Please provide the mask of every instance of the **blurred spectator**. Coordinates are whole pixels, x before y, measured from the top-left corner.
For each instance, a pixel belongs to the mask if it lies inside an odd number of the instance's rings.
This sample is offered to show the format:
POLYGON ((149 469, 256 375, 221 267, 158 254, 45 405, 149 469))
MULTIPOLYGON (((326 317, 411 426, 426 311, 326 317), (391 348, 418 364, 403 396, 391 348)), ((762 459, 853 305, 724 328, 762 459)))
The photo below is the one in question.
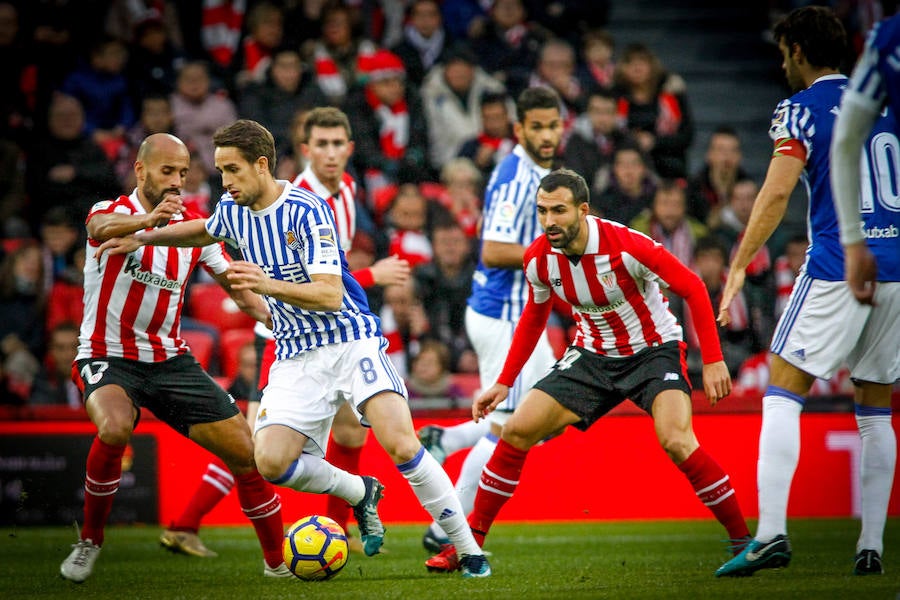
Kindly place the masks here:
POLYGON ((685 191, 682 182, 665 178, 659 182, 654 194, 650 209, 643 211, 628 224, 630 228, 644 233, 662 245, 685 265, 692 269, 696 243, 708 234, 707 227, 687 214, 685 191))
POLYGON ((584 90, 580 81, 576 74, 576 59, 574 50, 570 44, 563 39, 551 38, 541 46, 536 65, 528 80, 529 87, 544 86, 555 90, 562 100, 561 115, 564 126, 564 132, 570 132, 575 119, 583 110, 584 90))
POLYGON ((456 222, 449 220, 436 222, 430 236, 434 255, 432 261, 418 267, 413 274, 417 294, 423 305, 431 327, 431 334, 447 345, 451 352, 450 368, 455 372, 477 372, 477 361, 465 331, 465 312, 475 266, 474 254, 471 242, 456 222))
POLYGON ((73 268, 65 272, 64 276, 56 279, 53 283, 48 295, 45 322, 45 328, 48 333, 62 323, 69 322, 78 323, 82 321, 84 308, 83 297, 86 246, 82 245, 73 252, 73 268))
POLYGON ((40 247, 35 242, 23 245, 6 256, 0 264, 0 314, 4 315, 0 323, 0 352, 6 360, 20 354, 15 360, 20 361, 24 367, 33 364, 35 369, 18 371, 10 368, 6 369, 9 377, 16 378, 29 388, 38 363, 37 357, 44 355, 44 322, 47 292, 44 286, 44 279, 40 247))
POLYGON ((718 224, 711 230, 723 242, 731 255, 736 251, 736 247, 749 220, 759 188, 755 181, 749 178, 740 178, 731 186, 729 194, 719 211, 718 224))
POLYGON ((171 103, 174 119, 176 135, 198 153, 210 174, 215 171, 212 135, 220 127, 231 123, 237 119, 237 112, 232 101, 223 95, 213 93, 209 71, 206 63, 199 61, 185 63, 178 75, 175 92, 171 97, 171 103))
POLYGON ((610 89, 614 86, 615 63, 613 59, 615 46, 614 38, 608 31, 601 29, 595 29, 586 32, 581 38, 581 53, 578 74, 583 86, 587 89, 595 88, 610 89))
POLYGON ((387 214, 387 219, 390 226, 388 237, 388 255, 395 256, 408 261, 411 268, 415 269, 418 265, 432 261, 432 250, 430 242, 425 232, 427 221, 428 204, 425 198, 415 184, 403 184, 399 189, 387 214))
POLYGON ((54 282, 60 279, 68 281, 78 281, 78 274, 74 259, 75 253, 85 241, 82 237, 83 226, 74 219, 70 211, 66 207, 56 206, 45 212, 41 220, 40 233, 44 279, 43 288, 49 291, 54 282))
POLYGON ((184 47, 176 1, 172 0, 110 0, 108 11, 106 15, 105 28, 106 34, 129 43, 137 43, 140 37, 140 28, 149 23, 158 23, 163 29, 163 36, 180 52, 184 47))
POLYGON ((305 106, 295 111, 291 119, 290 128, 290 147, 279 153, 276 168, 275 178, 293 181, 295 177, 306 168, 306 160, 302 151, 302 145, 305 140, 304 124, 306 116, 309 111, 305 106))
POLYGON ((427 162, 427 124, 418 95, 406 85, 404 68, 398 57, 387 51, 380 50, 374 54, 360 57, 360 70, 367 82, 351 94, 344 110, 349 117, 355 140, 353 163, 363 177, 370 208, 375 206, 375 198, 382 189, 392 184, 427 180, 431 178, 427 162))
POLYGON ((271 65, 263 82, 251 82, 242 93, 239 105, 239 111, 242 118, 249 118, 265 124, 275 138, 276 148, 279 153, 291 146, 290 132, 292 120, 297 111, 327 104, 327 99, 316 83, 309 78, 305 78, 300 54, 296 49, 282 48, 272 54, 271 65))
MULTIPOLYGON (((226 77, 239 49, 241 32, 245 18, 246 0, 203 0, 199 16, 195 12, 190 16, 199 18, 185 19, 184 30, 191 32, 199 28, 202 52, 190 47, 186 48, 188 55, 194 57, 209 56, 212 71, 226 77)), ((196 7, 196 3, 180 3, 179 8, 182 17, 187 17, 185 5, 196 7)), ((188 45, 195 47, 194 43, 188 45)))
POLYGON ((563 152, 563 161, 565 166, 584 176, 594 195, 598 194, 607 188, 610 182, 613 157, 616 149, 626 144, 634 145, 634 141, 620 125, 617 116, 615 99, 611 93, 601 88, 594 88, 588 95, 586 112, 578 117, 575 121, 563 152))
POLYGON ((476 38, 484 34, 489 18, 488 13, 491 3, 483 0, 455 0, 453 1, 442 1, 440 6, 445 30, 451 39, 459 40, 469 38, 476 38))
POLYGON ((508 95, 500 93, 496 94, 488 93, 480 99, 481 129, 476 135, 463 143, 458 153, 459 156, 471 159, 477 168, 481 171, 483 178, 486 182, 495 166, 512 151, 517 142, 514 136, 511 115, 514 111, 508 95))
MULTIPOLYGON (((746 278, 743 289, 751 315, 751 321, 755 329, 758 341, 770 339, 775 324, 773 300, 775 293, 772 275, 772 262, 768 247, 763 245, 746 268, 746 278)), ((719 226, 711 232, 722 241, 728 253, 729 263, 736 253, 752 211, 758 191, 758 185, 751 179, 739 179, 732 188, 728 204, 720 210, 719 226)))
POLYGON ((460 157, 448 161, 441 170, 441 192, 433 199, 446 209, 463 231, 468 238, 475 238, 481 218, 481 208, 482 178, 481 173, 469 159, 460 157))
POLYGON ((612 164, 612 176, 609 186, 598 196, 593 196, 591 200, 592 211, 603 218, 627 224, 642 211, 650 206, 656 185, 655 177, 642 154, 635 146, 624 145, 614 150, 612 164))
POLYGON ((422 342, 418 354, 413 358, 409 376, 406 381, 411 410, 426 409, 457 408, 468 404, 468 400, 460 386, 453 381, 450 370, 450 351, 442 341, 428 339, 422 342))
POLYGON ((237 358, 237 371, 227 390, 230 395, 235 399, 244 400, 251 398, 251 394, 255 389, 257 378, 257 355, 254 342, 251 340, 240 347, 237 358))
POLYGON ((554 36, 565 39, 572 45, 577 44, 581 35, 587 31, 602 27, 607 24, 611 0, 592 0, 588 2, 581 0, 526 0, 525 4, 530 19, 550 31, 554 36))
POLYGON ((521 0, 495 0, 490 9, 490 17, 482 33, 472 38, 472 46, 484 70, 489 74, 506 85, 507 91, 515 98, 527 85, 528 78, 537 61, 538 54, 542 44, 547 37, 543 30, 526 20, 526 12, 521 0))
POLYGON ((321 23, 323 11, 331 2, 331 0, 285 0, 284 5, 284 20, 285 24, 283 45, 300 48, 304 42, 317 38, 321 33, 321 23))
POLYGON ((482 128, 480 103, 483 96, 488 93, 500 94, 505 91, 503 85, 485 73, 478 65, 474 54, 466 45, 458 44, 448 50, 444 62, 433 67, 426 77, 420 93, 428 125, 429 141, 429 158, 433 169, 438 170, 449 160, 457 155, 463 144, 470 138, 477 135, 482 128))
POLYGON ((157 95, 151 94, 141 98, 139 121, 125 133, 125 144, 121 147, 114 163, 114 169, 123 191, 132 190, 136 184, 134 173, 134 165, 140 145, 145 138, 156 133, 174 133, 174 117, 169 97, 165 95, 157 95))
POLYGON ((192 152, 190 160, 190 167, 184 180, 181 195, 185 209, 206 217, 210 215, 214 205, 212 188, 209 180, 213 173, 209 173, 198 154, 192 152))
POLYGON ((111 164, 103 151, 84 131, 84 116, 80 102, 69 96, 58 94, 53 97, 48 116, 48 134, 37 137, 29 150, 26 174, 26 187, 30 199, 28 207, 31 223, 36 232, 42 215, 53 206, 65 206, 80 219, 87 215, 89 209, 98 199, 117 196, 120 188, 111 164))
POLYGON ((173 92, 178 71, 184 63, 184 56, 176 48, 162 20, 155 18, 141 21, 135 26, 133 42, 130 47, 126 75, 130 84, 132 97, 136 103, 149 96, 168 95, 173 92))
POLYGON ((412 280, 408 280, 407 283, 388 286, 383 289, 384 302, 379 314, 381 321, 382 333, 389 343, 387 351, 388 357, 401 376, 405 378, 409 375, 408 366, 412 357, 419 353, 420 342, 428 332, 430 328, 426 313, 414 291, 412 280))
MULTIPOLYGON (((742 363, 756 351, 756 342, 746 301, 743 293, 739 291, 729 307, 732 318, 730 323, 720 330, 720 338, 724 360, 732 377, 736 376, 742 363)), ((727 275, 727 260, 726 251, 719 240, 711 235, 697 241, 694 257, 695 270, 707 288, 712 306, 719 306, 727 275)), ((693 384, 702 386, 702 363, 699 353, 699 340, 692 319, 689 308, 685 305, 685 338, 689 347, 688 360, 688 369, 693 384)))
POLYGON ((321 28, 321 38, 308 41, 304 46, 304 55, 308 63, 313 64, 315 79, 331 105, 338 106, 344 102, 350 89, 356 84, 360 77, 358 70, 362 57, 372 55, 376 50, 375 44, 369 40, 356 38, 352 29, 351 12, 350 8, 337 1, 330 1, 322 11, 321 28))
POLYGON ((444 29, 438 0, 410 0, 408 8, 408 20, 403 29, 402 40, 390 50, 398 55, 406 68, 407 76, 411 82, 418 86, 422 84, 426 73, 436 64, 443 60, 448 42, 444 29))
POLYGON ((28 237, 31 233, 24 217, 26 203, 25 188, 25 155, 17 144, 10 140, 0 139, 0 223, 2 227, 0 231, 0 239, 5 239, 19 237, 28 237))
POLYGON ((20 26, 19 11, 11 2, 0 2, 0 80, 3 84, 0 88, 0 138, 14 139, 22 143, 23 137, 30 128, 35 99, 34 79, 35 73, 34 66, 29 64, 29 54, 23 39, 24 33, 20 26))
POLYGON ((17 383, 11 379, 6 369, 7 367, 5 360, 0 360, 0 406, 21 406, 27 404, 27 396, 28 390, 17 387, 17 383))
POLYGON ((72 322, 63 322, 54 327, 50 332, 46 355, 30 391, 29 404, 33 406, 40 405, 65 405, 76 410, 82 406, 81 393, 72 380, 72 369, 79 345, 79 326, 72 322))
POLYGON ((87 63, 83 64, 66 78, 61 88, 62 92, 79 100, 85 112, 85 131, 103 148, 110 160, 114 158, 123 141, 124 133, 136 120, 128 83, 124 71, 128 55, 127 50, 122 42, 113 38, 100 36, 91 46, 87 63))
POLYGON ((235 85, 238 90, 242 89, 251 83, 262 83, 266 80, 269 69, 272 64, 274 51, 281 45, 284 33, 284 17, 281 7, 267 0, 254 4, 247 15, 246 24, 248 33, 243 40, 233 68, 236 72, 235 77, 235 85))
POLYGON ((711 135, 708 144, 703 168, 693 175, 689 181, 689 213, 712 228, 718 227, 720 217, 719 213, 727 203, 736 182, 740 179, 746 179, 748 175, 741 166, 742 158, 741 144, 736 130, 730 126, 724 125, 716 128, 711 135))
POLYGON ((687 150, 693 138, 693 122, 687 105, 685 83, 681 77, 666 72, 657 56, 644 44, 630 44, 624 51, 616 67, 616 92, 619 97, 618 108, 619 116, 638 141, 641 150, 652 158, 655 170, 661 177, 678 178, 687 176, 687 150))
POLYGON ((777 257, 774 263, 774 271, 776 291, 775 298, 774 316, 777 320, 783 312, 793 288, 795 282, 806 259, 806 255, 809 243, 805 235, 798 235, 789 239, 786 244, 784 254, 777 257))

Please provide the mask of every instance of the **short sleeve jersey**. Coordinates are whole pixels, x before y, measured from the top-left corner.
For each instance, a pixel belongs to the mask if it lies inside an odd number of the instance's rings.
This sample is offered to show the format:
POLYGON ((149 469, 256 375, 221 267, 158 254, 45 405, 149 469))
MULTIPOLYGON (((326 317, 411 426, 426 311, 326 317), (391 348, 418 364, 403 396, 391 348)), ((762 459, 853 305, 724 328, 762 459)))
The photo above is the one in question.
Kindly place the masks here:
MULTIPOLYGON (((518 244, 527 247, 541 234, 536 208, 536 195, 541 180, 550 171, 537 165, 528 155, 521 145, 517 145, 512 152, 494 169, 485 193, 481 242, 490 241, 518 244)), ((485 266, 479 258, 472 285, 472 291, 467 304, 477 312, 486 316, 515 322, 520 316, 528 297, 528 288, 523 272, 519 269, 490 268, 485 266)))
MULTIPOLYGON (((77 358, 117 357, 146 362, 160 362, 188 351, 188 346, 180 336, 180 322, 186 283, 195 267, 200 263, 217 275, 228 269, 228 259, 220 242, 201 248, 183 248, 144 246, 129 254, 115 256, 105 252, 99 261, 93 255, 100 241, 88 238, 84 272, 84 316, 81 326, 77 358)), ((147 214, 135 193, 95 204, 88 214, 87 221, 100 214, 114 213, 128 215, 147 214)), ((174 222, 201 216, 188 214, 172 216, 174 222)))
POLYGON ((350 251, 356 231, 356 193, 357 187, 353 178, 346 171, 341 180, 338 193, 333 195, 316 176, 309 165, 304 171, 294 179, 293 185, 308 190, 325 200, 333 212, 341 247, 345 253, 350 251))
POLYGON ((206 222, 206 230, 214 237, 225 240, 239 249, 244 259, 260 266, 267 275, 275 279, 301 284, 309 282, 313 274, 329 274, 340 275, 345 290, 340 311, 319 311, 309 310, 266 296, 273 319, 277 358, 284 359, 321 346, 377 336, 381 334, 379 320, 370 311, 365 293, 350 273, 337 234, 331 210, 325 201, 311 192, 296 187, 287 181, 278 181, 284 188, 278 200, 259 212, 236 204, 227 192, 223 195, 214 212, 206 222))
POLYGON ((543 235, 529 247, 525 256, 525 272, 537 303, 547 302, 554 293, 572 306, 577 328, 574 344, 599 354, 614 357, 631 356, 646 348, 682 339, 682 331, 659 288, 670 284, 657 273, 660 254, 666 252, 662 246, 648 237, 615 222, 587 216, 588 240, 584 253, 575 261, 550 245, 543 235))
POLYGON ((866 145, 865 159, 861 163, 861 174, 862 187, 860 201, 861 226, 863 234, 877 261, 879 281, 900 281, 900 144, 896 119, 900 104, 900 14, 877 23, 867 38, 864 51, 851 77, 842 101, 843 105, 856 104, 871 112, 880 112, 866 145))

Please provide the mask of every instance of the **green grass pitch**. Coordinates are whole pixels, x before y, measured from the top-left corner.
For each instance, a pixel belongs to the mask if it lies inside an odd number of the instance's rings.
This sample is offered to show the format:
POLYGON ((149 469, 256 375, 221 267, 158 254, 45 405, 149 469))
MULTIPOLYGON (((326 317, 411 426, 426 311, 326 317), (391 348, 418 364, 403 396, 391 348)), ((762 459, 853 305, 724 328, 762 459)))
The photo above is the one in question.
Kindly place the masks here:
POLYGON ((382 598, 444 600, 459 598, 511 599, 678 598, 690 599, 789 598, 900 599, 900 518, 888 520, 884 576, 854 577, 851 573, 858 521, 846 519, 793 520, 789 523, 795 558, 787 569, 761 571, 746 579, 715 579, 712 572, 726 559, 722 528, 713 521, 610 522, 496 524, 487 541, 494 575, 486 579, 464 580, 458 575, 430 574, 422 566, 427 554, 420 544, 424 525, 388 525, 384 554, 369 558, 353 554, 344 570, 334 580, 308 583, 293 579, 277 580, 262 577, 262 556, 250 527, 203 529, 203 540, 221 555, 214 559, 199 559, 169 553, 158 545, 159 528, 150 526, 110 527, 93 576, 81 585, 61 580, 58 567, 76 536, 72 528, 2 528, 0 547, 0 598, 171 599, 223 598, 228 600, 281 598, 371 600, 382 598))

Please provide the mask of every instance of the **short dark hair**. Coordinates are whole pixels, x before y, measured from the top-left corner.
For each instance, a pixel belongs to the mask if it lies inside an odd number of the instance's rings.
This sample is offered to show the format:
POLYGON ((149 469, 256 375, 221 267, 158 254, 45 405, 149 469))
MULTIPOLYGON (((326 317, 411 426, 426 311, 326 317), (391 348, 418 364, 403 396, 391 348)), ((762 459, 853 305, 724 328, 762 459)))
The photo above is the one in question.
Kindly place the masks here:
POLYGON ((839 68, 847 53, 847 38, 843 24, 830 8, 819 6, 806 6, 792 11, 777 22, 773 29, 774 40, 782 43, 790 49, 796 43, 810 64, 817 67, 839 68))
POLYGON ((710 252, 718 252, 724 264, 728 265, 728 252, 723 243, 719 238, 714 235, 709 235, 699 238, 695 245, 693 254, 696 259, 700 254, 710 252))
POLYGON ((561 187, 566 188, 572 192, 574 202, 576 206, 589 202, 589 190, 586 182, 584 178, 573 170, 562 168, 554 171, 543 177, 540 183, 540 189, 546 192, 553 192, 561 187))
POLYGON ((260 157, 267 157, 270 173, 274 174, 276 162, 274 139, 270 131, 257 122, 249 119, 240 119, 229 125, 221 127, 213 134, 213 142, 216 147, 232 147, 237 148, 242 157, 249 163, 253 163, 260 157))
POLYGON ((348 139, 352 140, 352 129, 348 117, 344 112, 337 108, 329 106, 315 107, 307 113, 304 121, 303 130, 303 141, 308 142, 313 127, 331 128, 338 127, 343 127, 347 133, 348 139))
POLYGON ((519 96, 516 103, 517 119, 520 123, 524 123, 527 111, 539 109, 555 109, 560 110, 560 98, 556 92, 550 88, 542 86, 536 86, 525 89, 519 96))

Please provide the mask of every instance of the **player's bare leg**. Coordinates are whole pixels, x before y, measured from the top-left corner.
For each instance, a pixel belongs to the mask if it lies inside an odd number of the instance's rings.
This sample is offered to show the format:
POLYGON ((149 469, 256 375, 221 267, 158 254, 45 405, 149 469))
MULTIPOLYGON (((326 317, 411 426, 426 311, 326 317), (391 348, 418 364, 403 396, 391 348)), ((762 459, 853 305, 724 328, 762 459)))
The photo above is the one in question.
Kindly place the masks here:
MULTIPOLYGON (((360 424, 358 418, 346 401, 338 410, 334 419, 326 453, 327 460, 336 467, 354 474, 359 474, 360 457, 367 438, 367 429, 360 424)), ((362 544, 358 537, 351 537, 348 528, 350 506, 338 497, 331 495, 327 497, 325 514, 337 522, 348 533, 348 545, 351 552, 360 553, 364 551, 362 544)))
POLYGON ((460 503, 449 477, 440 465, 422 446, 416 435, 407 402, 403 397, 394 392, 381 392, 368 400, 359 407, 372 427, 373 433, 411 487, 423 507, 444 529, 463 557, 463 575, 467 577, 478 577, 490 575, 490 569, 468 526, 460 503))
POLYGON ((61 565, 60 572, 63 577, 78 583, 85 581, 91 574, 104 540, 104 530, 121 477, 124 450, 132 435, 134 423, 138 415, 137 410, 123 389, 116 385, 108 385, 95 390, 88 398, 85 404, 89 416, 97 429, 97 434, 93 442, 86 461, 84 521, 78 540, 70 554, 61 565))
POLYGON ((656 434, 662 448, 688 479, 701 502, 706 505, 728 532, 733 551, 740 550, 749 538, 749 532, 728 475, 700 445, 692 429, 692 409, 690 397, 681 390, 663 390, 656 396, 651 408, 656 434))
POLYGON ((234 475, 240 505, 254 527, 262 548, 265 562, 265 575, 281 575, 283 558, 281 552, 283 529, 280 498, 272 485, 263 478, 255 466, 254 449, 249 427, 243 415, 239 414, 220 421, 193 425, 188 433, 190 438, 220 458, 234 475))

